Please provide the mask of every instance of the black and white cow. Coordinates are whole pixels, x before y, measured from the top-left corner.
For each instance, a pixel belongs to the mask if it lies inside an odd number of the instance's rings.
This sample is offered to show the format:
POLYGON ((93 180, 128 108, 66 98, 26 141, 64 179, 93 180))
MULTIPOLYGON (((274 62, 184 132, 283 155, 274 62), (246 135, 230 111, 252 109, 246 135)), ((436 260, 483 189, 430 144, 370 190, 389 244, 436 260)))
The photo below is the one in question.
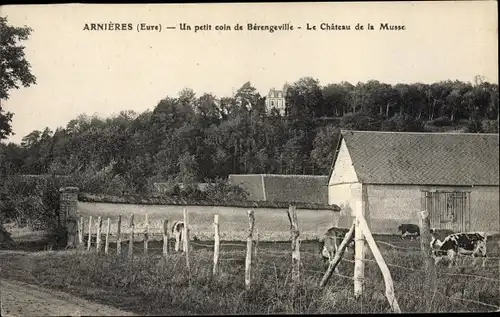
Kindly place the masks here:
POLYGON ((398 226, 398 229, 401 233, 401 239, 403 239, 408 236, 413 240, 414 238, 418 238, 420 235, 420 229, 417 225, 413 224, 400 224, 402 225, 398 226))
POLYGON ((184 236, 183 234, 184 228, 184 222, 182 221, 175 221, 172 227, 172 234, 174 235, 175 239, 175 251, 178 252, 180 248, 182 252, 183 250, 184 252, 184 245, 182 240, 184 236))
POLYGON ((475 266, 478 257, 482 257, 482 266, 485 267, 486 257, 486 249, 487 237, 484 232, 471 232, 467 233, 454 233, 449 235, 442 241, 438 238, 434 232, 432 235, 431 247, 436 266, 441 261, 443 257, 447 257, 450 261, 449 265, 450 267, 457 262, 455 260, 456 255, 468 255, 474 257, 473 266, 475 266))
MULTIPOLYGON (((323 241, 323 245, 321 254, 326 264, 330 262, 334 257, 338 250, 338 248, 345 237, 350 228, 341 228, 333 227, 328 229, 324 236, 323 241)), ((347 246, 349 248, 354 249, 354 231, 347 246)), ((338 273, 338 269, 336 267, 335 272, 338 273)))

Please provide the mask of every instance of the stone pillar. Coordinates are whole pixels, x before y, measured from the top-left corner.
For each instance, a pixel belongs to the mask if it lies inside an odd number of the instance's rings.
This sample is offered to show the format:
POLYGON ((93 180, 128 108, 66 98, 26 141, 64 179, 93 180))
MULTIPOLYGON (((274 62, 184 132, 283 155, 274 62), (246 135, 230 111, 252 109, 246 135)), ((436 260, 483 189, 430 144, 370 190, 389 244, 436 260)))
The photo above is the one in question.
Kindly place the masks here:
POLYGON ((78 192, 80 190, 76 187, 65 187, 60 189, 60 203, 59 226, 66 230, 67 238, 66 248, 71 247, 76 247, 78 243, 77 227, 78 221, 77 213, 78 199, 78 192))

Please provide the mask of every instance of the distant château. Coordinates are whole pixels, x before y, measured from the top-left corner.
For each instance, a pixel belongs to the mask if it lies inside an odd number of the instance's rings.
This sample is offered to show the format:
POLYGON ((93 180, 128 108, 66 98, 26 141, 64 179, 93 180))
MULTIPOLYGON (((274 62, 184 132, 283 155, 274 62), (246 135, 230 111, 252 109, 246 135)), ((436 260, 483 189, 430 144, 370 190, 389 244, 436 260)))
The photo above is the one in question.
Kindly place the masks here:
POLYGON ((271 88, 266 98, 266 112, 268 113, 272 110, 270 109, 276 108, 280 113, 280 114, 284 115, 286 110, 286 99, 285 99, 287 88, 288 90, 288 86, 289 85, 285 84, 282 90, 276 90, 275 88, 271 88))

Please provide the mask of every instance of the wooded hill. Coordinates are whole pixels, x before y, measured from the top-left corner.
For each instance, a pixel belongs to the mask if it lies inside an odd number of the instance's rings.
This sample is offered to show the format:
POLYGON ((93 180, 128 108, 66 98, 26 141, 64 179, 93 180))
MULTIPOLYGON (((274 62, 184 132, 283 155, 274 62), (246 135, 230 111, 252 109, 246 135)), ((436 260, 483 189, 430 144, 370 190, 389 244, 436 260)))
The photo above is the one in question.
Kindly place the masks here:
POLYGON ((431 84, 405 84, 389 85, 374 80, 354 85, 346 82, 322 86, 313 78, 305 77, 290 85, 286 93, 287 113, 283 117, 276 111, 265 114, 265 96, 261 96, 248 81, 231 97, 217 97, 208 93, 196 96, 193 90, 185 89, 176 97, 166 97, 157 104, 153 111, 138 113, 126 111, 108 118, 81 115, 70 121, 63 129, 34 131, 24 137, 21 144, 0 144, 0 180, 15 174, 45 174, 68 175, 75 178, 83 191, 106 194, 147 193, 153 188, 152 183, 160 181, 189 184, 195 182, 225 178, 231 173, 328 174, 340 129, 399 131, 427 131, 498 132, 498 85, 481 81, 478 76, 473 84, 456 81, 444 81, 431 84))

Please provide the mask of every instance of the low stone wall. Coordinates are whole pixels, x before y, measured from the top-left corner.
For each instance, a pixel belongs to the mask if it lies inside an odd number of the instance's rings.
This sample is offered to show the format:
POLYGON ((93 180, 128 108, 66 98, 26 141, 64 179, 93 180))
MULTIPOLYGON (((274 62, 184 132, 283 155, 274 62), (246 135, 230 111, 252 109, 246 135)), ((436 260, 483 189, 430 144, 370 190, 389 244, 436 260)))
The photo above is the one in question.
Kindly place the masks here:
MULTIPOLYGON (((103 220, 103 229, 108 217, 111 221, 111 232, 115 234, 118 216, 122 216, 121 232, 127 235, 130 231, 130 216, 134 215, 135 232, 139 233, 137 239, 141 239, 146 226, 145 219, 147 213, 150 231, 153 240, 162 238, 163 219, 167 219, 171 227, 175 221, 183 221, 183 210, 187 209, 189 216, 189 222, 192 237, 202 240, 212 240, 214 231, 213 226, 214 215, 219 214, 220 236, 221 240, 236 240, 241 241, 246 239, 248 224, 247 207, 213 206, 177 205, 147 205, 116 203, 88 202, 78 201, 78 216, 83 218, 86 234, 88 230, 89 216, 93 216, 93 227, 92 232, 96 233, 96 217, 101 216, 103 220)), ((259 234, 259 239, 265 241, 286 241, 290 239, 290 225, 287 214, 288 206, 285 208, 253 207, 255 219, 255 229, 254 234, 259 234)), ((321 209, 297 209, 298 220, 301 239, 315 239, 320 237, 332 226, 336 223, 339 213, 331 210, 321 209)))
MULTIPOLYGON (((145 219, 147 213, 151 239, 162 239, 163 220, 167 219, 171 226, 176 221, 183 220, 183 209, 188 210, 192 237, 202 240, 213 240, 213 221, 215 213, 219 215, 220 231, 221 240, 245 240, 248 226, 247 209, 254 209, 255 221, 255 233, 263 241, 286 241, 290 239, 290 224, 286 213, 290 205, 295 205, 297 212, 301 240, 320 238, 329 228, 337 223, 340 210, 339 206, 298 202, 276 202, 262 201, 254 202, 250 201, 238 202, 192 201, 163 197, 125 196, 121 197, 102 195, 95 195, 79 192, 77 187, 61 188, 60 214, 59 218, 62 226, 66 225, 68 236, 68 247, 77 243, 77 221, 83 219, 84 229, 84 235, 88 233, 89 217, 93 217, 91 232, 95 234, 97 227, 97 217, 101 216, 103 220, 103 231, 108 218, 110 218, 112 240, 117 230, 117 222, 118 216, 122 216, 121 232, 125 235, 130 231, 130 217, 134 215, 135 232, 140 233, 145 231, 145 219)), ((140 240, 142 235, 136 237, 140 240)))

